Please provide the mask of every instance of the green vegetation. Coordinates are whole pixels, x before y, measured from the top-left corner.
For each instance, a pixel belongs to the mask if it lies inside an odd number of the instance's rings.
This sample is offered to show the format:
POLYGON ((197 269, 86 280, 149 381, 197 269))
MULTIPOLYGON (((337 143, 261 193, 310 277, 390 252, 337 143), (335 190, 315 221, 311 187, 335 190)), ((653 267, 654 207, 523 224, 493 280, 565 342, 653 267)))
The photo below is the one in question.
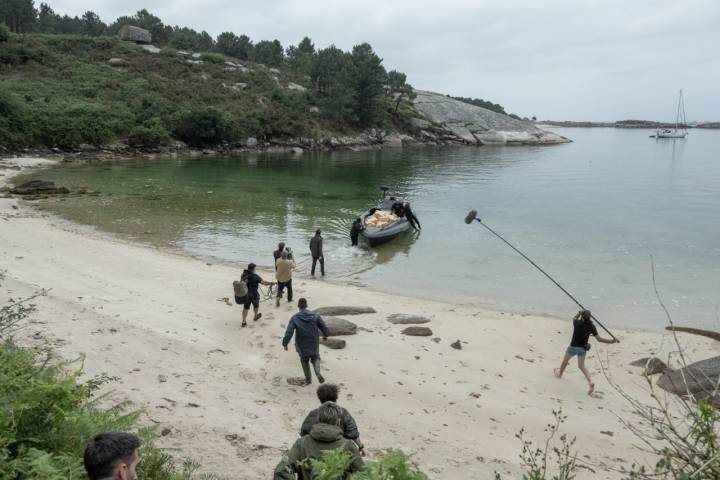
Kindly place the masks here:
POLYGON ((0 122, 0 145, 12 149, 43 146, 70 149, 85 144, 100 146, 119 142, 151 148, 169 144, 173 138, 198 146, 229 145, 253 136, 261 141, 279 137, 326 139, 336 135, 356 135, 372 127, 401 131, 410 127, 410 119, 418 115, 409 102, 414 94, 403 73, 393 71, 388 74, 381 59, 366 42, 346 52, 333 46, 317 50, 309 37, 286 49, 278 40, 252 41, 249 37, 224 31, 215 40, 206 32, 198 32, 190 28, 165 25, 160 18, 143 9, 132 16, 124 16, 107 25, 92 10, 79 17, 61 16, 43 2, 36 11, 32 0, 13 0, 0 7, 0 20, 7 22, 15 36, 0 26, 0 40, 5 42, 0 54, 0 108, 8 114, 0 122), (162 47, 159 54, 148 52, 134 44, 123 42, 114 36, 126 24, 150 30, 154 45, 162 47), (188 56, 193 52, 201 53, 197 58, 188 56), (197 125, 187 123, 195 120, 202 121, 197 125))
MULTIPOLYGON (((447 95, 449 97, 462 102, 480 107, 499 113, 503 114, 507 114, 503 107, 501 105, 493 103, 492 102, 477 98, 462 97, 458 97, 447 95)), ((515 118, 520 119, 517 116, 511 115, 515 118)))
MULTIPOLYGON (((362 470, 351 475, 348 480, 427 480, 428 478, 412 461, 412 457, 399 450, 390 450, 385 453, 380 461, 366 461, 365 466, 362 470)), ((353 459, 352 453, 341 447, 335 450, 330 450, 323 452, 323 458, 319 460, 315 459, 309 460, 313 474, 313 480, 341 480, 345 478, 345 474, 353 459)))
MULTIPOLYGON (((34 311, 33 297, 11 301, 0 308, 0 480, 44 479, 49 480, 78 480, 86 478, 82 458, 86 442, 95 435, 104 431, 134 431, 140 412, 128 412, 123 404, 103 409, 99 404, 105 397, 97 395, 99 389, 113 379, 102 374, 85 381, 78 380, 82 373, 81 362, 55 362, 50 353, 40 348, 32 349, 21 348, 13 342, 12 335, 21 322, 34 311)), ((187 459, 181 469, 176 468, 174 460, 169 454, 154 445, 156 435, 152 429, 141 429, 137 432, 142 441, 139 477, 154 480, 194 480, 218 478, 210 475, 197 475, 199 465, 187 459)))

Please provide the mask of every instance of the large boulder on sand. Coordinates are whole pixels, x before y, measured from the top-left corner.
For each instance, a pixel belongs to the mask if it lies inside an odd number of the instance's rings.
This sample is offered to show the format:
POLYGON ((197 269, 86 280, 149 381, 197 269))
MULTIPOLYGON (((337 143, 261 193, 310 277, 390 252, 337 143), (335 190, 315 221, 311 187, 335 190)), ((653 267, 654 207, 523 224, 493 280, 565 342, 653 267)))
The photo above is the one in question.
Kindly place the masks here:
MULTIPOLYGON (((696 400, 712 397, 720 377, 720 356, 716 356, 711 358, 693 363, 684 368, 673 370, 666 370, 664 374, 658 379, 657 386, 667 391, 680 395, 687 395, 688 393, 694 396, 696 400)), ((716 394, 715 401, 720 401, 716 394)))
POLYGON ((332 306, 330 307, 322 307, 312 310, 316 313, 320 315, 338 316, 341 315, 354 315, 361 314, 376 313, 375 309, 371 307, 345 306, 332 306))
POLYGON ((416 315, 400 314, 392 314, 387 317, 387 321, 393 324, 420 324, 429 323, 431 320, 425 317, 416 315))
POLYGON ((630 363, 631 366, 640 367, 644 368, 643 375, 652 375, 665 372, 668 368, 664 362, 658 358, 654 357, 646 357, 634 361, 630 363))
POLYGON ((432 336, 433 334, 432 330, 428 327, 420 326, 411 326, 404 329, 401 333, 406 335, 413 336, 432 336))
POLYGON ((324 318, 323 318, 330 332, 330 336, 347 335, 353 335, 357 333, 357 325, 354 323, 342 318, 329 316, 324 318))
POLYGON ((331 337, 326 340, 320 339, 320 344, 328 348, 333 349, 344 349, 346 346, 346 341, 339 338, 335 338, 331 337))
POLYGON ((143 29, 139 27, 128 25, 124 25, 118 32, 118 37, 122 40, 126 41, 130 41, 143 44, 150 44, 152 40, 151 33, 147 30, 143 29))

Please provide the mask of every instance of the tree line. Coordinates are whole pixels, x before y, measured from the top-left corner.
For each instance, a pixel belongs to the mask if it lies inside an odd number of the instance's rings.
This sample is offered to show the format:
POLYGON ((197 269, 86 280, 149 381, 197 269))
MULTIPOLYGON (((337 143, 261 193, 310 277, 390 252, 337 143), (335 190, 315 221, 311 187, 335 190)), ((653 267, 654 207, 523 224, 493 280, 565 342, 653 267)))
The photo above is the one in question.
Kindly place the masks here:
POLYGON ((332 45, 323 49, 316 49, 310 38, 306 37, 296 45, 284 47, 278 39, 253 42, 247 35, 225 31, 214 38, 205 31, 198 32, 192 28, 166 25, 162 20, 143 8, 131 16, 121 16, 108 25, 94 11, 87 11, 80 17, 57 14, 46 2, 35 8, 33 0, 4 0, 0 7, 0 22, 5 22, 13 33, 67 34, 91 36, 115 36, 124 25, 133 25, 151 32, 153 44, 163 47, 200 52, 213 52, 290 71, 308 82, 324 115, 328 120, 363 128, 382 124, 388 115, 398 115, 402 100, 412 99, 414 94, 405 74, 394 70, 387 72, 380 58, 368 43, 363 43, 346 52, 332 45))

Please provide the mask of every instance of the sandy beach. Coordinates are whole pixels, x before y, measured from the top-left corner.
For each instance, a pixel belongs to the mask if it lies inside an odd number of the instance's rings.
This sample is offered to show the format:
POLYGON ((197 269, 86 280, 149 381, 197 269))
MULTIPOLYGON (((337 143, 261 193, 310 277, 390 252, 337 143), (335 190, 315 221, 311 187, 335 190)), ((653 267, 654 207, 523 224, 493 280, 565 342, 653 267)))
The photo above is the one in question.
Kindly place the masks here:
MULTIPOLYGON (((114 401, 130 400, 132 407, 145 410, 144 422, 170 431, 159 443, 179 457, 191 457, 210 470, 234 479, 265 479, 295 438, 305 414, 316 405, 315 388, 289 385, 286 378, 302 375, 296 352, 284 352, 280 343, 288 318, 296 311, 295 305, 262 303, 263 319, 240 329, 241 308, 223 300, 232 294, 231 282, 241 274, 236 268, 206 262, 122 239, 57 220, 14 198, 0 198, 0 268, 7 275, 0 289, 0 301, 49 289, 37 302, 38 311, 19 335, 21 342, 46 337, 64 359, 84 354, 86 375, 103 373, 120 378, 109 386, 114 401)), ((674 347, 668 334, 613 328, 623 343, 607 346, 594 343, 587 362, 596 383, 596 394, 588 397, 587 386, 574 360, 562 381, 553 376, 571 336, 573 309, 569 306, 566 319, 494 311, 470 304, 458 305, 393 295, 362 287, 295 276, 295 297, 306 296, 311 308, 339 305, 372 306, 378 313, 343 317, 359 325, 358 335, 348 336, 345 350, 320 349, 326 380, 343 386, 339 403, 353 413, 371 457, 388 448, 401 448, 411 454, 432 479, 492 479, 496 470, 508 478, 518 478, 520 443, 514 436, 522 427, 539 442, 554 410, 561 407, 567 419, 561 431, 576 437, 580 461, 594 470, 581 470, 578 479, 621 478, 611 469, 649 459, 635 447, 635 437, 623 428, 616 415, 628 417, 629 406, 601 374, 600 360, 608 362, 614 378, 631 394, 645 398, 643 376, 627 363, 652 354, 664 359, 674 347), (431 319, 432 337, 409 337, 400 333, 404 326, 390 324, 385 318, 396 313, 421 315, 431 319), (458 339, 463 343, 460 351, 449 346, 458 339)), ((697 360, 720 354, 720 344, 703 337, 680 335, 690 357, 697 360)), ((37 168, 51 161, 18 158, 0 160, 0 185, 21 169, 37 168)), ((259 256, 268 256, 275 246, 273 240, 259 256)), ((621 325, 623 319, 603 319, 610 325, 621 325)), ((259 272, 266 280, 273 280, 271 272, 259 272)))

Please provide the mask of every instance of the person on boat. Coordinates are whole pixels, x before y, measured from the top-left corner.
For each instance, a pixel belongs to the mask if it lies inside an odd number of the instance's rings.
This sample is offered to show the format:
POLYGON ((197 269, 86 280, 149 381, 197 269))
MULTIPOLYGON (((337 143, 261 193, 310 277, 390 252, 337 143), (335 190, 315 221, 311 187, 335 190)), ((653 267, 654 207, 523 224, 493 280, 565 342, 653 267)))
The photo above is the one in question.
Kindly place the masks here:
POLYGON ((363 468, 364 463, 357 446, 354 442, 343 437, 343 433, 340 426, 341 420, 341 410, 334 402, 326 402, 318 410, 317 421, 310 430, 309 434, 297 439, 289 450, 282 458, 276 467, 273 474, 273 480, 295 480, 296 476, 301 479, 308 480, 318 477, 319 472, 313 470, 313 460, 319 460, 323 458, 323 452, 341 449, 350 454, 350 462, 338 476, 332 478, 347 478, 350 474, 363 468))
POLYGON ((396 200, 392 205, 391 210, 397 217, 402 218, 405 214, 405 209, 403 204, 402 201, 400 201, 396 200))
POLYGON ((281 258, 278 259, 276 263, 276 278, 278 286, 276 300, 276 307, 279 307, 283 294, 284 289, 287 288, 287 301, 292 302, 293 293, 292 286, 292 270, 296 268, 296 262, 291 258, 291 254, 287 249, 281 252, 281 258))
MULTIPOLYGON (((274 256, 273 264, 275 265, 277 264, 277 260, 280 258, 282 253, 285 249, 285 243, 281 241, 278 245, 278 249, 273 252, 273 258, 274 256)), ((275 268, 276 268, 277 271, 277 265, 275 268)))
POLYGON ((314 237, 312 237, 309 244, 309 248, 312 256, 311 275, 314 277, 315 273, 316 264, 319 260, 320 264, 321 275, 324 276, 325 274, 324 267, 323 244, 323 239, 321 235, 321 230, 317 229, 314 237))
POLYGON ((241 280, 246 282, 248 292, 244 301, 241 327, 246 327, 247 323, 246 319, 251 305, 253 306, 254 314, 253 320, 256 321, 260 319, 263 315, 259 311, 259 293, 258 288, 260 284, 270 286, 276 284, 273 282, 269 282, 265 281, 258 275, 255 272, 256 265, 251 262, 241 276, 241 280))
MULTIPOLYGON (((360 434, 356 423, 353 417, 345 408, 338 406, 340 410, 340 427, 343 432, 343 437, 354 441, 361 453, 364 455, 364 445, 360 439, 360 434)), ((321 405, 327 402, 337 403, 339 387, 333 384, 321 384, 318 388, 316 393, 321 405)), ((320 408, 317 408, 308 413, 300 428, 300 437, 310 433, 312 426, 318 423, 318 416, 320 408)))
POLYGON ((360 232, 364 229, 361 219, 358 217, 353 223, 351 227, 350 233, 351 243, 352 246, 358 246, 358 240, 360 232))
POLYGON ((284 350, 288 352, 288 345, 293 336, 295 337, 295 348, 300 358, 302 368, 305 378, 305 385, 310 385, 312 380, 309 363, 312 363, 318 381, 322 384, 325 380, 321 373, 320 367, 319 344, 319 337, 321 332, 325 341, 330 332, 322 317, 308 309, 308 304, 306 298, 300 298, 297 305, 299 312, 292 316, 287 326, 282 342, 284 350))
POLYGON ((592 395, 595 386, 585 364, 585 358, 590 346, 588 342, 590 335, 594 336, 597 341, 610 344, 617 343, 617 339, 608 339, 601 337, 592 321, 592 316, 590 310, 580 310, 573 318, 573 333, 570 345, 567 347, 565 355, 559 368, 554 370, 554 373, 557 378, 561 378, 572 356, 578 356, 578 366, 584 375, 588 382, 589 388, 588 394, 592 395))
POLYGON ((415 230, 420 230, 421 226, 419 221, 412 210, 410 202, 406 202, 404 206, 404 210, 406 218, 415 230))

